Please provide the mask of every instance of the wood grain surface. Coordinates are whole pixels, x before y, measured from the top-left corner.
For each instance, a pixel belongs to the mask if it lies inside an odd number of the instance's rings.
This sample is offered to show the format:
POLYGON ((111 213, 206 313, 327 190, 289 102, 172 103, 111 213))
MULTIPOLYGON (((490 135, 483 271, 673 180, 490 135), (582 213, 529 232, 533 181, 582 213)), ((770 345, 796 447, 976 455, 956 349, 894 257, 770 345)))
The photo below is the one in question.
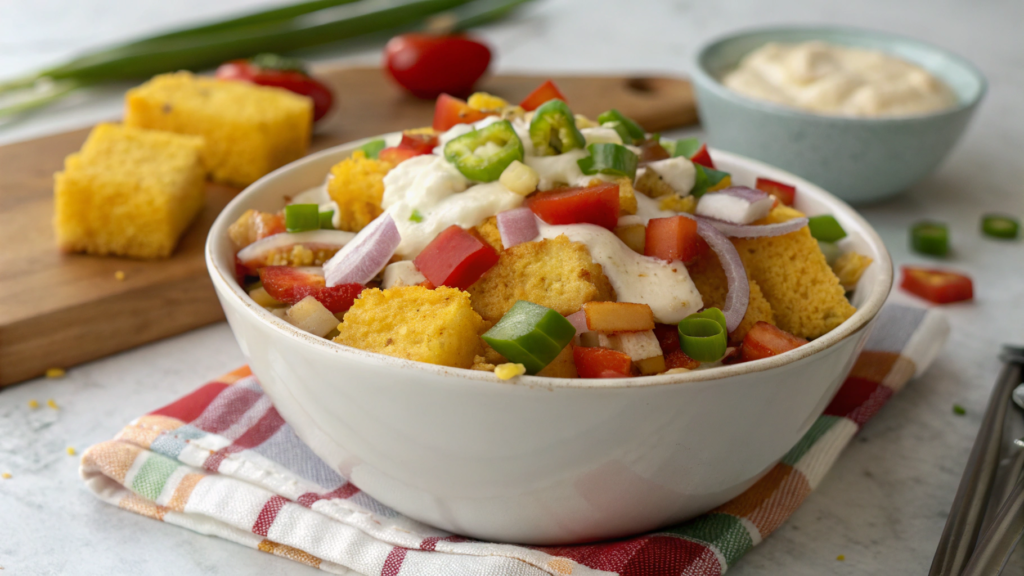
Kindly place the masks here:
MULTIPOLYGON (((171 258, 159 261, 63 254, 56 250, 52 225, 53 174, 62 168, 64 157, 80 148, 89 130, 78 130, 0 147, 0 387, 38 376, 51 367, 65 368, 221 320, 223 315, 206 272, 203 251, 206 234, 220 210, 237 194, 237 190, 209 183, 206 208, 185 234, 171 258), (118 271, 124 272, 124 280, 114 278, 118 271)), ((430 124, 434 102, 417 100, 396 88, 377 68, 320 68, 314 71, 334 88, 337 108, 317 126, 311 152, 367 136, 430 124)), ((682 79, 575 76, 554 77, 575 112, 593 117, 613 106, 651 131, 667 130, 697 122, 694 98, 689 83, 682 79)), ((479 87, 516 103, 547 77, 520 75, 488 77, 479 87)))

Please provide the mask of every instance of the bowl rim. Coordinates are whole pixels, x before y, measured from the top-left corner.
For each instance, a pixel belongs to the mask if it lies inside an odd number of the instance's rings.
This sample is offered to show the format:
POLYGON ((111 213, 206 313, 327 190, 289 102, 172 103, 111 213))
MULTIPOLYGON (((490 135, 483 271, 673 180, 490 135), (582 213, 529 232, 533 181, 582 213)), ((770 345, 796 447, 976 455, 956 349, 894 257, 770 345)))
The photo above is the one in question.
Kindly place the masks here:
MULTIPOLYGON (((716 37, 704 43, 697 52, 692 61, 693 75, 700 85, 722 98, 765 112, 787 117, 843 124, 861 124, 888 125, 915 122, 936 118, 952 116, 973 108, 983 99, 988 89, 988 81, 980 69, 964 57, 931 43, 894 33, 851 26, 786 25, 782 26, 763 26, 745 27, 716 37), (901 43, 938 54, 962 68, 974 78, 978 85, 977 93, 967 101, 957 97, 957 104, 948 108, 925 113, 890 116, 866 117, 822 114, 750 97, 731 90, 706 68, 706 60, 709 53, 728 43, 756 35, 793 32, 812 33, 836 33, 901 43)), ((889 56, 896 56, 882 48, 889 56)))
POLYGON ((334 155, 349 154, 361 145, 375 139, 394 137, 401 132, 397 132, 358 140, 325 149, 288 164, 264 176, 239 193, 220 213, 210 228, 205 248, 205 256, 208 272, 218 291, 238 299, 245 311, 286 337, 303 341, 325 352, 338 354, 342 358, 351 356, 380 365, 397 368, 410 368, 440 376, 453 376, 466 381, 497 383, 508 386, 541 387, 551 389, 612 389, 675 385, 708 385, 718 380, 765 371, 799 361, 832 348, 836 344, 855 334, 870 323, 885 304, 893 283, 893 266, 890 254, 874 228, 848 204, 811 182, 783 170, 753 159, 709 147, 711 151, 728 162, 744 163, 760 173, 794 183, 800 190, 808 190, 833 211, 856 223, 863 232, 862 236, 879 256, 880 273, 870 288, 871 292, 866 300, 851 317, 829 332, 805 345, 779 355, 759 360, 682 373, 607 379, 562 378, 523 375, 510 380, 501 380, 492 372, 429 364, 357 349, 306 333, 267 311, 253 301, 235 280, 234 270, 226 270, 217 262, 217 253, 225 242, 230 242, 227 230, 232 223, 230 215, 260 191, 262 186, 306 165, 334 155))

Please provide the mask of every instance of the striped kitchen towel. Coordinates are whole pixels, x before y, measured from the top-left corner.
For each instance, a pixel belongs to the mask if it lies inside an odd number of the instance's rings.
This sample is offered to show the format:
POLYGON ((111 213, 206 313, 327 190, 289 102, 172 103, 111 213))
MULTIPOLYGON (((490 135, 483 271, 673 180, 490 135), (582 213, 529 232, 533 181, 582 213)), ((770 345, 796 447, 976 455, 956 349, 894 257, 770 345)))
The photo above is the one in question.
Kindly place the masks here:
POLYGON ((518 546, 465 539, 406 518, 374 500, 317 458, 295 435, 278 414, 247 368, 234 371, 169 405, 134 421, 113 439, 90 448, 82 458, 81 475, 98 497, 123 509, 288 558, 332 573, 377 575, 484 574, 519 576, 548 574, 691 575, 720 575, 785 521, 820 482, 850 439, 910 378, 922 372, 937 355, 948 335, 948 322, 937 312, 891 304, 884 308, 862 354, 830 405, 797 445, 767 475, 741 496, 698 518, 664 530, 614 542, 554 547, 518 546))

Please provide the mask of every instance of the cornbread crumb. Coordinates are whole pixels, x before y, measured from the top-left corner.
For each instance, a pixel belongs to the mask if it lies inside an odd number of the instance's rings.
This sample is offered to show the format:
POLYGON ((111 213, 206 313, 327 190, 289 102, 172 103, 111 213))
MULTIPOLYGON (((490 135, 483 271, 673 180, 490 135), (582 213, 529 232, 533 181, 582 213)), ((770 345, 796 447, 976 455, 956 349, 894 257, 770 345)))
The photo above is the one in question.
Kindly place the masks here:
POLYGON ((59 408, 57 404, 53 398, 47 400, 47 406, 51 408, 52 409, 59 410, 59 408))
POLYGON ((837 562, 838 561, 844 561, 846 556, 841 554, 836 557, 837 562))
MULTIPOLYGON (((734 239, 734 242, 749 276, 756 281, 774 313, 776 326, 799 337, 813 339, 825 334, 852 316, 856 309, 845 299, 845 292, 808 229, 804 227, 788 234, 772 237, 734 239)), ((801 212, 780 204, 766 217, 755 224, 768 224, 782 222, 801 216, 801 212)))
POLYGON ((494 368, 494 372, 497 377, 502 380, 507 380, 520 375, 525 374, 526 370, 525 366, 520 363, 506 363, 497 366, 494 368))
POLYGON ((496 365, 487 361, 485 357, 480 355, 476 355, 472 364, 470 367, 471 370, 475 370, 491 372, 495 371, 496 365))
POLYGON ((31 409, 38 409, 40 405, 38 401, 34 399, 30 399, 28 402, 28 407, 31 409))
POLYGON ((485 323, 471 306, 469 294, 453 288, 441 287, 431 290, 418 285, 385 289, 365 289, 345 315, 335 342, 356 348, 411 360, 454 367, 469 368, 482 350, 479 335, 485 323))
MULTIPOLYGON (((719 260, 713 252, 709 253, 687 267, 689 274, 702 298, 705 308, 716 307, 721 309, 724 305, 728 291, 728 282, 719 260)), ((734 344, 741 342, 749 330, 760 320, 775 325, 774 316, 771 306, 764 296, 757 282, 750 278, 748 272, 748 278, 750 289, 749 303, 744 317, 739 325, 729 336, 729 341, 734 344)))
POLYGON ((681 197, 675 194, 663 196, 659 199, 659 209, 691 214, 695 213, 696 207, 698 201, 696 197, 692 195, 681 197))
POLYGON ((575 378, 579 376, 574 361, 572 345, 566 345, 554 360, 537 373, 538 376, 558 378, 575 378))
POLYGON ((123 281, 125 278, 125 274, 123 271, 119 270, 115 271, 114 275, 115 279, 119 281, 123 281))
POLYGON ((632 215, 637 213, 638 205, 632 180, 628 177, 620 177, 615 180, 619 185, 620 214, 632 215))
POLYGON ((484 92, 475 92, 467 99, 467 105, 474 110, 493 112, 500 111, 509 106, 508 102, 501 98, 484 92))
POLYGON ((563 235, 554 239, 522 243, 501 252, 498 263, 469 288, 473 307, 487 322, 495 323, 519 300, 526 300, 552 309, 564 315, 578 311, 586 301, 610 301, 615 299, 614 290, 599 264, 594 263, 585 245, 571 241, 563 235))
POLYGON ((491 216, 479 225, 474 228, 481 238, 493 247, 499 254, 504 248, 501 239, 500 231, 497 226, 496 220, 496 216, 491 216))
POLYGON ((56 367, 46 369, 45 376, 48 378, 60 378, 66 376, 66 371, 62 368, 56 367))
POLYGON ((187 71, 156 76, 141 86, 129 90, 126 96, 125 123, 130 126, 205 136, 207 146, 203 157, 213 179, 229 185, 246 186, 271 171, 305 155, 308 149, 312 126, 313 104, 311 99, 280 88, 261 86, 245 82, 223 80, 193 75, 187 71))
POLYGON ((181 235, 201 209, 205 199, 205 169, 201 160, 203 140, 197 137, 109 124, 100 124, 94 128, 80 151, 67 157, 63 171, 55 174, 55 209, 54 224, 58 246, 64 251, 146 258, 167 257, 172 253, 181 235))
POLYGON ((327 184, 328 193, 338 207, 340 224, 339 229, 356 233, 382 213, 381 205, 384 189, 383 178, 393 166, 389 162, 367 158, 364 151, 358 150, 349 157, 335 165, 331 169, 327 184))
POLYGON ((3 472, 5 473, 0 474, 0 478, 1 477, 4 479, 11 479, 13 475, 8 472, 3 472))
POLYGON ((74 456, 76 453, 76 451, 74 447, 67 447, 66 450, 67 454, 71 456, 74 456))
POLYGON ((871 258, 855 252, 849 252, 839 256, 831 266, 834 273, 837 277, 841 286, 847 291, 854 290, 863 273, 872 262, 871 258))

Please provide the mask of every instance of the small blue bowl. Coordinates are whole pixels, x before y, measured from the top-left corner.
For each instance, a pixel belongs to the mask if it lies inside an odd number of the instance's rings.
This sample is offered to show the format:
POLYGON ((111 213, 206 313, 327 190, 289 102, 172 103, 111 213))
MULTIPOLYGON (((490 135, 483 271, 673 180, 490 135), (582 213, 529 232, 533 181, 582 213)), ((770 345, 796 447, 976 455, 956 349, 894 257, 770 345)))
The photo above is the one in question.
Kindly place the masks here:
POLYGON ((816 27, 750 29, 715 40, 700 50, 693 70, 701 121, 711 145, 765 162, 804 177, 852 204, 870 202, 897 194, 924 178, 941 163, 963 132, 986 90, 986 79, 972 64, 949 52, 921 42, 879 32, 847 28, 816 27), (920 115, 877 118, 844 117, 821 115, 750 98, 729 90, 719 79, 736 67, 745 55, 769 42, 797 43, 812 40, 878 50, 919 65, 947 84, 958 97, 958 104, 946 110, 920 115))

